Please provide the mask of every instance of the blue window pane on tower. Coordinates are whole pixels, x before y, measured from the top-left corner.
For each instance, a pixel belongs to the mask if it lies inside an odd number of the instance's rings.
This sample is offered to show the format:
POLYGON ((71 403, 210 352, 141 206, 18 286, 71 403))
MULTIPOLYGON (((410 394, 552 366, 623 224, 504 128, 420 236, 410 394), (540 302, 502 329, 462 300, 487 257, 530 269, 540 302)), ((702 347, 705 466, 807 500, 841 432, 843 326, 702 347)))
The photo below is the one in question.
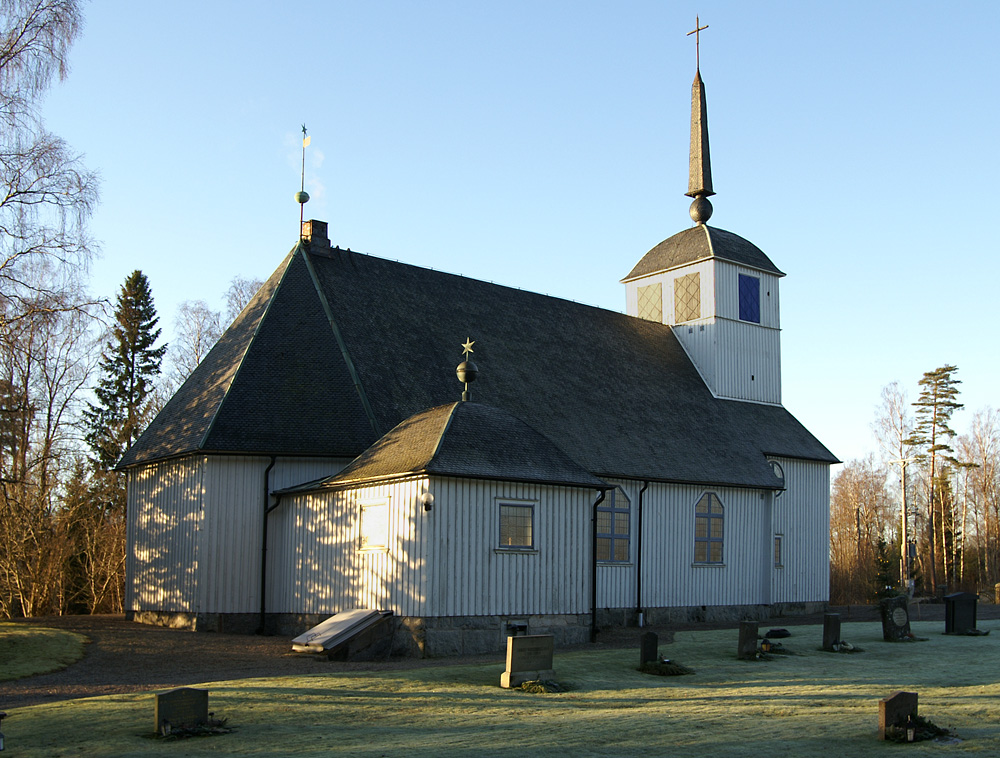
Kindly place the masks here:
POLYGON ((739 274, 739 320, 760 323, 760 285, 759 278, 742 274, 739 274))

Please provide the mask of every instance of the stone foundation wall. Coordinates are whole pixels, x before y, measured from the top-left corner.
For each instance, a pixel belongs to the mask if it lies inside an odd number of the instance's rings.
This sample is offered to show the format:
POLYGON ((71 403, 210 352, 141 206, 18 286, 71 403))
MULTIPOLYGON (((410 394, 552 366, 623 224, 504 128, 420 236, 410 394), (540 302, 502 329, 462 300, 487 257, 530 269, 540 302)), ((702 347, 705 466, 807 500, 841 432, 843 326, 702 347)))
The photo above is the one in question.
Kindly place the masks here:
MULTIPOLYGON (((504 652, 509 634, 552 634, 557 648, 589 642, 591 615, 585 614, 443 617, 393 617, 394 629, 390 654, 414 657, 442 657, 504 652)), ((648 626, 669 626, 673 624, 712 623, 735 623, 742 620, 773 621, 779 617, 820 613, 826 610, 827 602, 765 605, 699 606, 645 609, 643 623, 648 626)), ((126 615, 137 622, 203 632, 250 634, 259 632, 259 614, 196 614, 155 611, 131 611, 126 615)), ((295 637, 328 618, 329 614, 267 614, 264 632, 270 635, 295 637)), ((635 608, 623 609, 600 609, 597 614, 597 627, 637 627, 639 622, 635 608)))
MULTIPOLYGON (((829 604, 823 601, 804 603, 783 603, 768 605, 698 606, 652 608, 644 609, 643 623, 647 626, 669 626, 673 624, 715 623, 734 623, 745 620, 764 622, 785 616, 798 616, 824 612, 829 604)), ((600 609, 597 614, 598 627, 622 627, 639 626, 638 613, 632 608, 620 609, 600 609)))
POLYGON ((259 631, 260 614, 223 614, 219 613, 199 614, 147 610, 145 611, 128 611, 125 617, 139 623, 204 632, 211 632, 233 634, 253 634, 259 631))
POLYGON ((394 639, 393 654, 417 657, 440 657, 505 652, 507 638, 511 633, 526 634, 552 634, 556 647, 574 645, 590 641, 590 614, 548 615, 443 617, 430 618, 402 617, 394 639))

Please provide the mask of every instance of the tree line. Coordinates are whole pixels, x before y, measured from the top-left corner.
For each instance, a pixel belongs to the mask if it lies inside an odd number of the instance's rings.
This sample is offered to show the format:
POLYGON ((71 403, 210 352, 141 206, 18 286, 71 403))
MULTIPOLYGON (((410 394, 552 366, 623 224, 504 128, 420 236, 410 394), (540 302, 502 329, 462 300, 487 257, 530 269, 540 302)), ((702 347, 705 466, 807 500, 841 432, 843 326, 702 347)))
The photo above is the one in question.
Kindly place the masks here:
POLYGON ((121 612, 123 606, 126 506, 124 474, 113 468, 169 396, 218 340, 224 325, 234 319, 262 283, 238 277, 230 283, 225 312, 214 311, 203 301, 183 303, 177 313, 174 344, 164 345, 149 280, 139 269, 127 276, 113 304, 87 294, 87 265, 97 252, 86 226, 98 199, 98 178, 63 141, 46 130, 39 109, 40 99, 52 81, 68 72, 68 52, 83 23, 78 0, 0 0, 0 359, 0 618, 51 614, 121 612))
POLYGON ((884 388, 872 427, 879 445, 879 453, 847 462, 833 480, 831 495, 831 603, 865 603, 899 591, 931 596, 953 591, 992 592, 1000 577, 1000 413, 991 407, 975 411, 966 432, 958 435, 952 425, 953 414, 962 408, 957 366, 947 364, 925 373, 918 383, 918 396, 912 401, 896 381, 884 388))

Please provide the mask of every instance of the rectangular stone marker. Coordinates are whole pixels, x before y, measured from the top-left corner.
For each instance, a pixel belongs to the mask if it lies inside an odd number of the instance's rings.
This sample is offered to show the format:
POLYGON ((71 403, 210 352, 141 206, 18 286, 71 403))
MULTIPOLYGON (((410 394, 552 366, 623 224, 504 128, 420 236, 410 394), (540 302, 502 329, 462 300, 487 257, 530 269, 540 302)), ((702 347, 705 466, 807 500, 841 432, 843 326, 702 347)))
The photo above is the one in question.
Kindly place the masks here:
POLYGON ((822 646, 823 650, 831 651, 840 644, 840 638, 841 622, 839 613, 824 613, 823 637, 822 646))
POLYGON ((183 727, 191 727, 206 723, 208 719, 208 701, 209 691, 185 687, 172 690, 168 692, 155 694, 155 706, 154 710, 155 722, 155 731, 160 732, 164 722, 169 723, 172 729, 183 727))
POLYGON ((918 693, 899 691, 892 695, 879 701, 879 724, 878 735, 880 740, 885 740, 886 729, 894 726, 904 728, 909 720, 916 717, 918 712, 918 693))
POLYGON ((887 598, 880 601, 880 608, 884 641, 900 641, 911 637, 910 624, 908 612, 908 599, 905 595, 892 598, 887 598))
POLYGON ((658 648, 658 636, 652 632, 644 632, 640 638, 640 666, 646 663, 655 663, 659 661, 658 648))
POLYGON ((526 635, 507 637, 507 648, 506 669, 501 677, 500 686, 504 688, 514 688, 527 681, 554 679, 555 673, 553 669, 554 635, 526 635))
POLYGON ((973 593, 960 592, 948 595, 944 598, 945 602, 945 634, 954 634, 961 635, 976 630, 977 618, 977 608, 978 596, 973 593))
POLYGON ((753 621, 741 621, 739 630, 738 659, 743 660, 756 660, 757 656, 757 642, 759 634, 758 623, 753 621))

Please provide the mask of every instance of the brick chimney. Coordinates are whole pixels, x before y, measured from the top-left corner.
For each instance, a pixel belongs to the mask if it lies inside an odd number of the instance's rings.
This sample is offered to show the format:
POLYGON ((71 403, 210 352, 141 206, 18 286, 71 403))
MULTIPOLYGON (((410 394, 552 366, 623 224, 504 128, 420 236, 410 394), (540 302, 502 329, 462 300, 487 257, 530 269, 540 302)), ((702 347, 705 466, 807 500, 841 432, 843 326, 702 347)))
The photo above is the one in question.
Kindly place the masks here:
POLYGON ((315 250, 320 249, 330 249, 330 241, 328 237, 328 226, 327 222, 316 220, 302 221, 301 235, 303 240, 310 243, 310 247, 315 250))

